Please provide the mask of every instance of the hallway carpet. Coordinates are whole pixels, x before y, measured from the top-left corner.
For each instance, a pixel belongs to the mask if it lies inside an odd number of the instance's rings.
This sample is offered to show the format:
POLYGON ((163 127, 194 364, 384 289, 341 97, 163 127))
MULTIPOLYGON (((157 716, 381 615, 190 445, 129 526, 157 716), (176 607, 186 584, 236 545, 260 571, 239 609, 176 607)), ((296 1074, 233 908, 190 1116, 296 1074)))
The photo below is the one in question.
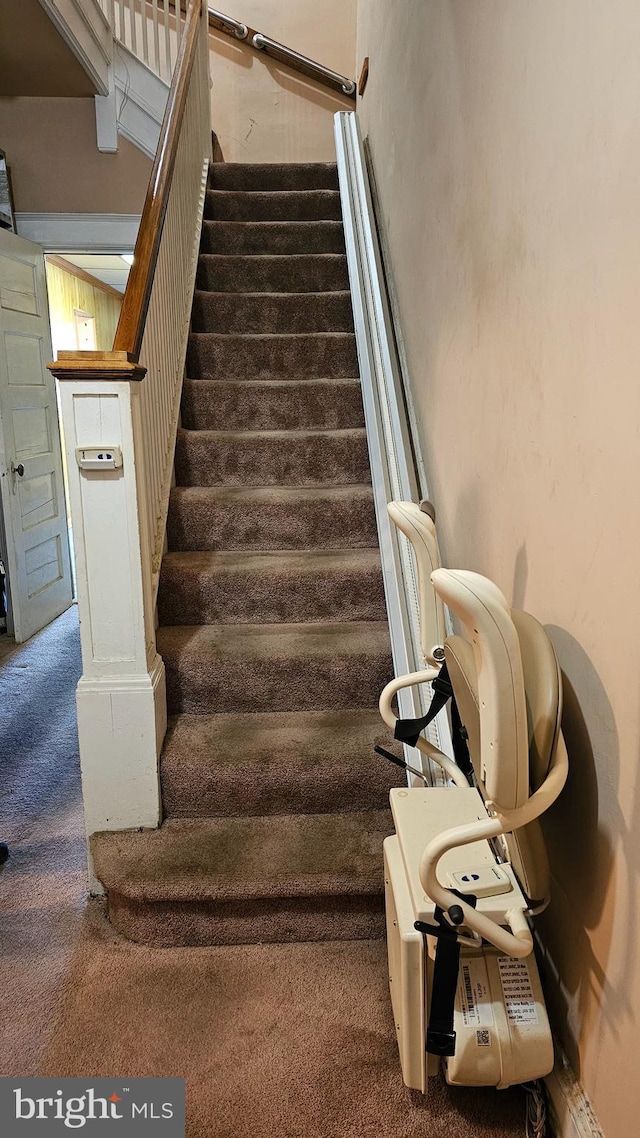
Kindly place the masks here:
POLYGON ((11 843, 11 857, 0 873, 0 1076, 184 1075, 187 1081, 187 1138, 520 1138, 524 1134, 522 1093, 453 1089, 437 1081, 426 1100, 402 1086, 387 986, 384 940, 363 940, 303 944, 161 949, 138 945, 121 937, 106 920, 103 903, 85 898, 85 861, 73 692, 80 668, 76 609, 72 609, 0 666, 0 831, 11 843))

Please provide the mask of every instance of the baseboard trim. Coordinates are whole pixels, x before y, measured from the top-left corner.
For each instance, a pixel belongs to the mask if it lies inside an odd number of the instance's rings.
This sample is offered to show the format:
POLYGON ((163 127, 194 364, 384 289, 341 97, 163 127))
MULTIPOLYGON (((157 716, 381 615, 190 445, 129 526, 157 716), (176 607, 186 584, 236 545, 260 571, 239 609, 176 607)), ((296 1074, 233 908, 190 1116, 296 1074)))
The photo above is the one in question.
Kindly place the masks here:
POLYGON ((108 213, 19 212, 15 215, 18 235, 44 246, 45 252, 92 252, 117 253, 133 251, 140 222, 140 215, 108 213))
POLYGON ((553 1071, 545 1080, 550 1106, 550 1121, 555 1138, 605 1138, 586 1093, 565 1058, 561 1054, 557 1059, 553 1071))

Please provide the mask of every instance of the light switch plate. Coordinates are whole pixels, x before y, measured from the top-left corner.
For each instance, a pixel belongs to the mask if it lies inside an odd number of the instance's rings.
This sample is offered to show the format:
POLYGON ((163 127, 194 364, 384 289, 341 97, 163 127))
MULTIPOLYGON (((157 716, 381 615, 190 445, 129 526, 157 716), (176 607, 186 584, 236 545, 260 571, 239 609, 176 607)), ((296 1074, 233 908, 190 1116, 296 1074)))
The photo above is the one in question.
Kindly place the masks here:
POLYGON ((108 471, 120 468, 123 464, 121 448, 105 446, 76 448, 76 456, 79 468, 86 471, 108 471))

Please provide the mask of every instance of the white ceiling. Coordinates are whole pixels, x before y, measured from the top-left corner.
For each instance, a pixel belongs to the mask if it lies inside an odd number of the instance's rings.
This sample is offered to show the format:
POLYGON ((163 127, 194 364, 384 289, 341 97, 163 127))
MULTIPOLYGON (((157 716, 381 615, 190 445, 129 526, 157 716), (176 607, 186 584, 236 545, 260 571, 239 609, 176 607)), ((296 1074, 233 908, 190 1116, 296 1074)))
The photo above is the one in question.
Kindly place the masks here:
POLYGON ((60 256, 120 292, 124 292, 129 274, 130 266, 120 255, 106 254, 84 254, 61 252, 60 256))

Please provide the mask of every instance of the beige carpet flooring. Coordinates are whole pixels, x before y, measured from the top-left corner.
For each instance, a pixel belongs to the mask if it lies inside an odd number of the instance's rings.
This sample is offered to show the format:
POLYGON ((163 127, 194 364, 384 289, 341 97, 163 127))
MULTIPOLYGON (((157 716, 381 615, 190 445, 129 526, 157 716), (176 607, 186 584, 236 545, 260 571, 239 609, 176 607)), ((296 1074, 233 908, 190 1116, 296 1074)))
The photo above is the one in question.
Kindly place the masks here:
POLYGON ((524 1134, 524 1106, 522 1093, 453 1089, 437 1082, 426 1100, 402 1087, 385 972, 385 947, 382 941, 165 949, 145 947, 123 940, 108 924, 100 901, 87 901, 73 694, 78 668, 77 620, 74 609, 0 664, 0 835, 11 843, 11 857, 0 875, 0 1075, 184 1075, 187 1081, 188 1138, 362 1138, 513 1138, 524 1134))

